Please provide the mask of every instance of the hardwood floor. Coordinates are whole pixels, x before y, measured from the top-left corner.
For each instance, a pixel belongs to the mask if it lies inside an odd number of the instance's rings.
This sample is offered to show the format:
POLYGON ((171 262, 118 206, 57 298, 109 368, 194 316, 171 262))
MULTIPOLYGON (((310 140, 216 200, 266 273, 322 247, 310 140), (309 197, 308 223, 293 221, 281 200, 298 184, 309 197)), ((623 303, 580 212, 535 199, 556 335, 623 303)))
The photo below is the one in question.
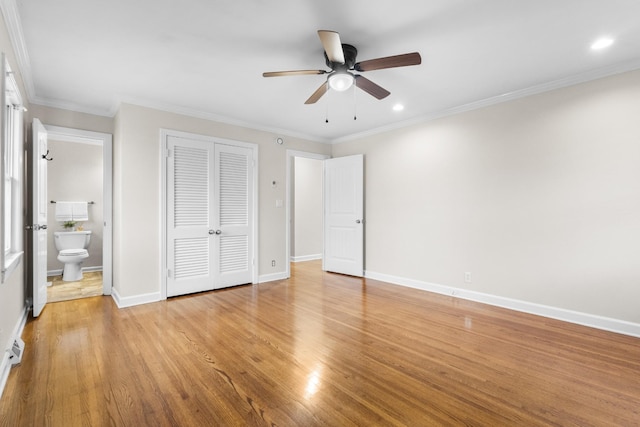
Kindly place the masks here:
POLYGON ((26 348, 22 364, 12 369, 0 406, 1 426, 74 426, 78 425, 157 426, 371 426, 375 425, 560 426, 640 426, 640 339, 388 284, 321 272, 317 261, 292 265, 293 279, 169 299, 171 300, 118 310, 110 297, 80 299, 47 306, 39 319, 29 321, 23 334, 26 348))
POLYGON ((101 270, 95 272, 84 272, 82 281, 68 281, 66 282, 62 280, 62 275, 48 277, 48 280, 52 282, 52 286, 47 287, 47 302, 58 302, 81 298, 103 295, 103 283, 101 270))

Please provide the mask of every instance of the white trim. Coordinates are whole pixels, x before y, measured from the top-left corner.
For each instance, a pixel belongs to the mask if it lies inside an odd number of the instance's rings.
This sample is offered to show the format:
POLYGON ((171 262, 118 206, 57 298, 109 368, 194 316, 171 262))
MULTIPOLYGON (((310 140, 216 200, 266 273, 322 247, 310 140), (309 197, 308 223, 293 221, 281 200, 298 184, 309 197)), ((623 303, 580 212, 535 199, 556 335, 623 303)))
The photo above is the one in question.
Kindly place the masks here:
POLYGON ((281 272, 277 273, 274 273, 262 275, 259 276, 259 280, 258 282, 259 284, 269 282, 281 280, 285 280, 289 278, 289 276, 287 276, 286 272, 281 272))
POLYGON ((369 271, 365 271, 365 278, 382 281, 388 283, 436 293, 487 304, 536 315, 568 322, 585 326, 636 337, 640 337, 640 324, 576 311, 519 300, 442 285, 405 278, 369 271))
MULTIPOLYGON (((86 267, 82 267, 81 269, 83 273, 86 272, 94 272, 103 271, 103 267, 101 266, 88 266, 86 267)), ((48 270, 47 273, 47 277, 58 276, 63 274, 63 269, 55 269, 53 270, 48 270)))
POLYGON ((30 61, 22 27, 21 20, 15 0, 0 0, 0 8, 2 12, 9 36, 15 55, 18 66, 29 102, 35 97, 35 87, 33 81, 30 61))
POLYGON ((417 124, 428 122, 433 120, 474 110, 551 91, 580 84, 615 75, 635 70, 640 68, 640 59, 633 60, 559 79, 549 82, 491 97, 465 104, 444 110, 434 112, 424 116, 372 129, 332 140, 331 144, 336 144, 351 141, 386 132, 411 126, 417 124))
MULTIPOLYGON (((44 124, 49 139, 100 145, 103 147, 103 196, 102 200, 103 206, 103 246, 102 250, 103 292, 104 295, 110 295, 112 291, 113 279, 113 138, 111 134, 50 125, 44 124)), ((97 270, 85 270, 88 271, 99 271, 97 270)))
MULTIPOLYGON (((290 242, 292 233, 291 228, 293 226, 291 217, 292 203, 293 182, 292 169, 293 162, 295 157, 300 157, 319 160, 325 160, 331 157, 330 155, 287 149, 286 152, 286 172, 285 185, 286 189, 285 200, 285 260, 291 260, 291 246, 290 242)), ((290 263, 286 262, 285 274, 287 278, 291 276, 290 263)), ((323 259, 321 255, 319 259, 323 259)))
POLYGON ((30 103, 43 106, 113 118, 121 107, 122 104, 127 104, 185 116, 195 118, 266 132, 289 137, 305 139, 311 141, 319 143, 330 144, 331 140, 291 130, 261 125, 229 117, 194 109, 144 99, 136 97, 125 97, 116 101, 109 109, 90 107, 76 103, 67 101, 33 96, 35 97, 29 97, 30 103))
POLYGON ((160 192, 160 206, 161 218, 160 229, 161 251, 161 282, 160 295, 162 300, 167 300, 167 274, 168 268, 166 255, 167 251, 167 217, 166 213, 167 195, 167 189, 166 185, 167 177, 167 165, 166 158, 168 137, 175 137, 228 145, 250 149, 252 153, 253 173, 253 210, 252 214, 253 220, 253 230, 252 234, 253 244, 253 253, 250 255, 253 261, 252 270, 252 284, 260 283, 258 274, 259 264, 259 162, 259 148, 258 144, 223 138, 215 136, 198 134, 170 129, 160 128, 160 142, 161 148, 160 153, 161 175, 160 192))
MULTIPOLYGON (((426 115, 334 139, 329 139, 285 129, 275 128, 202 111, 136 98, 124 98, 117 102, 107 111, 103 109, 92 108, 65 101, 48 99, 32 96, 27 86, 27 93, 30 103, 51 107, 109 117, 114 117, 123 102, 124 103, 221 123, 282 135, 300 138, 315 142, 329 144, 336 144, 363 138, 425 122, 522 98, 611 76, 635 70, 640 68, 640 60, 632 60, 625 62, 605 67, 545 83, 472 102, 451 108, 430 113, 426 115)), ((0 0, 6 2, 13 2, 13 0, 0 0)), ((21 63, 19 65, 24 74, 24 70, 21 63)), ((14 50, 18 50, 14 45, 14 50)))
POLYGON ((11 346, 16 338, 21 338, 25 326, 28 318, 29 307, 25 305, 22 315, 19 319, 15 327, 8 343, 8 347, 4 349, 2 358, 0 361, 0 398, 1 398, 12 366, 9 362, 10 350, 11 346))
POLYGON ((3 264, 4 262, 5 266, 2 272, 3 283, 10 277, 12 273, 17 267, 20 263, 24 254, 24 251, 14 252, 4 256, 3 264))
POLYGON ((321 143, 330 144, 332 140, 295 131, 267 126, 249 122, 229 117, 184 107, 156 102, 138 98, 123 98, 117 104, 116 108, 112 108, 111 117, 115 116, 115 114, 120 107, 120 104, 124 103, 167 112, 182 115, 193 118, 197 118, 231 125, 275 134, 285 136, 304 139, 315 142, 321 143))
POLYGON ((297 262, 301 262, 317 260, 321 260, 322 258, 322 254, 316 254, 314 255, 294 256, 292 256, 290 260, 295 263, 297 262))
POLYGON ((149 293, 145 294, 135 295, 127 297, 121 297, 116 289, 114 288, 111 294, 112 298, 116 304, 120 309, 129 307, 151 303, 158 302, 162 300, 161 293, 159 292, 149 293))

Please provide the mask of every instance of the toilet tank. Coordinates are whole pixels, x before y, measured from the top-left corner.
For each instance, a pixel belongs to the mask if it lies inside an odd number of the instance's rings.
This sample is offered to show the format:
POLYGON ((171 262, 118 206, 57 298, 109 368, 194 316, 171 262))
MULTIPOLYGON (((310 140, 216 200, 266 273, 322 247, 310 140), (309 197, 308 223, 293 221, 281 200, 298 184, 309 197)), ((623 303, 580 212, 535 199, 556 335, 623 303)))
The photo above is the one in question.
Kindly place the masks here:
POLYGON ((55 245, 57 250, 72 249, 87 249, 89 246, 91 234, 91 231, 80 231, 62 232, 54 232, 54 237, 55 245))

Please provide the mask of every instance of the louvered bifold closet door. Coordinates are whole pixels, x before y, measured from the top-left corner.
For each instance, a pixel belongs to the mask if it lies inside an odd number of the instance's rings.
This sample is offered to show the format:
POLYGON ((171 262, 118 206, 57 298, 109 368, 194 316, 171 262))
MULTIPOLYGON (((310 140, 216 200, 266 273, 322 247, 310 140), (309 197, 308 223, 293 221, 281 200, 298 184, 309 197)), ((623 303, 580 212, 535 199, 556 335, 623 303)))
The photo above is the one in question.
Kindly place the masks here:
POLYGON ((217 257, 215 242, 213 209, 214 189, 213 183, 214 145, 209 142, 173 137, 168 137, 167 144, 168 151, 167 162, 167 257, 168 274, 167 281, 167 297, 214 289, 216 276, 215 265, 217 257))
POLYGON ((215 185, 216 200, 214 202, 216 217, 220 223, 218 228, 221 232, 216 242, 219 255, 217 287, 223 287, 251 283, 253 272, 253 243, 252 228, 253 220, 252 216, 253 208, 253 166, 252 151, 246 148, 221 144, 216 144, 215 153, 216 174, 215 185))

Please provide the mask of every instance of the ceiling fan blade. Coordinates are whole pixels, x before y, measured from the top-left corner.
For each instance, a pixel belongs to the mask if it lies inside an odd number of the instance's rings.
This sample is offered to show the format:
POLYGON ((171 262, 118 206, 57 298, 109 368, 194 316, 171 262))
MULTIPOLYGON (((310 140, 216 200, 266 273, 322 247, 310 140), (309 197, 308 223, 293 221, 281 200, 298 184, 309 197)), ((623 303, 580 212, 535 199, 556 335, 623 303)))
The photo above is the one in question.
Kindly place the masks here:
POLYGON ((340 38, 339 33, 333 31, 323 30, 319 30, 318 33, 325 52, 330 61, 336 63, 344 64, 345 62, 344 54, 340 38))
POLYGON ((305 101, 305 104, 311 104, 315 103, 327 92, 328 88, 328 84, 329 83, 325 82, 305 101))
POLYGON ((294 71, 287 71, 265 72, 263 73, 263 77, 271 77, 286 76, 309 75, 319 75, 328 73, 324 70, 298 70, 294 71))
POLYGON ((361 72, 374 70, 408 66, 421 64, 421 56, 417 51, 416 52, 404 54, 386 57, 363 61, 355 64, 354 69, 361 72))
POLYGON ((360 75, 356 75, 355 78, 357 87, 363 90, 378 99, 382 99, 388 96, 391 93, 375 83, 360 75))

